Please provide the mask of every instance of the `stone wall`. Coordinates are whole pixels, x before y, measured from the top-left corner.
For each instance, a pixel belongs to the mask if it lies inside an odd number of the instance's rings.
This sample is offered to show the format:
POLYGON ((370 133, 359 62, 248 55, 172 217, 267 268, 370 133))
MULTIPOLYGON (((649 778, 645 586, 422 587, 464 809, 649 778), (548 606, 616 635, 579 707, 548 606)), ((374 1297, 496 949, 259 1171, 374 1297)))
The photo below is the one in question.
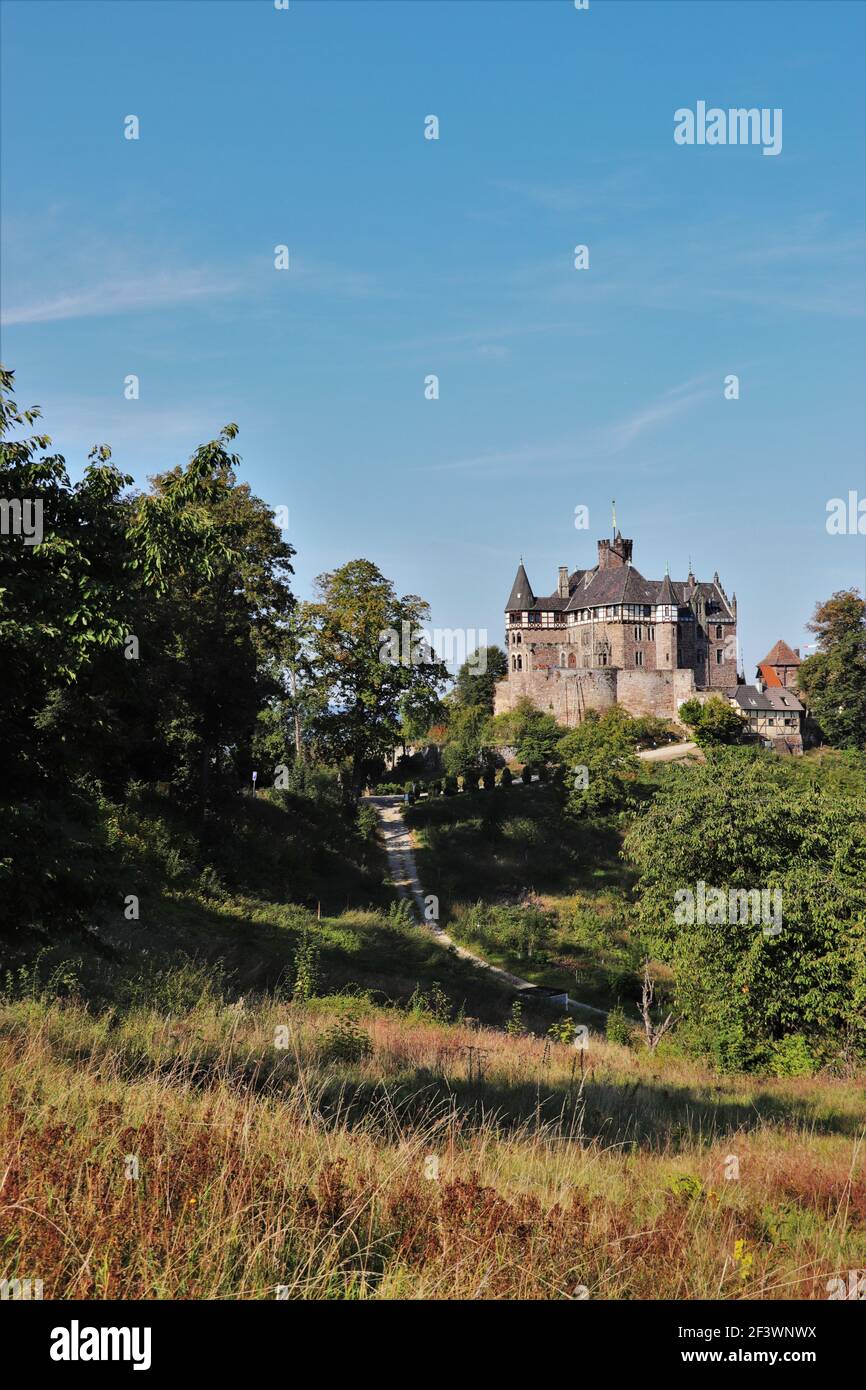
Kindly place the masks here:
POLYGON ((603 669, 564 669, 551 665, 547 668, 509 673, 509 678, 495 686, 495 714, 513 710, 521 699, 528 698, 540 710, 551 715, 564 725, 573 726, 580 723, 589 709, 602 712, 618 703, 632 716, 653 715, 670 719, 677 718, 679 704, 695 695, 693 673, 689 670, 660 671, 603 669))

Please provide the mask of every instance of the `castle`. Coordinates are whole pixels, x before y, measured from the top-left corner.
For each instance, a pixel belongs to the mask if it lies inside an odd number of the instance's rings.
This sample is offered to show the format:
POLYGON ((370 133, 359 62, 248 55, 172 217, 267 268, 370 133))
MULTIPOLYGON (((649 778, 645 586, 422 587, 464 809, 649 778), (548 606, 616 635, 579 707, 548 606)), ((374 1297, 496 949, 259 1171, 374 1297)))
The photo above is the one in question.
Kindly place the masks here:
POLYGON ((717 572, 710 583, 697 580, 691 570, 684 581, 646 579, 632 564, 633 541, 622 537, 614 521, 612 539, 599 540, 596 566, 583 570, 560 566, 557 589, 549 596, 536 598, 521 560, 506 606, 507 677, 495 687, 495 713, 509 711, 524 697, 565 725, 579 724, 588 710, 602 711, 618 703, 633 716, 650 714, 676 719, 679 704, 695 695, 725 694, 737 685, 737 596, 727 597, 717 572))

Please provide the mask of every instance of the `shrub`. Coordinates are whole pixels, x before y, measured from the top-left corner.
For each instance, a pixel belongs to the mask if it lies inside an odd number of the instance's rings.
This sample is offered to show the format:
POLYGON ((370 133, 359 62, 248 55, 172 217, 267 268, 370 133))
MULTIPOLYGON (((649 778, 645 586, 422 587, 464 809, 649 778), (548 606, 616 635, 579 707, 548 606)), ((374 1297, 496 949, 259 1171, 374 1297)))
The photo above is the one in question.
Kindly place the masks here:
POLYGON ((628 1018, 621 1006, 617 1005, 608 1013, 606 1024, 606 1038, 610 1042, 624 1046, 628 1046, 631 1044, 634 1025, 628 1018))
POLYGON ((513 1037, 519 1036, 523 1034, 525 1030, 522 1016, 523 1006, 521 999, 515 999, 512 1004, 510 1014, 505 1027, 505 1031, 508 1036, 513 1037))
POLYGON ((774 1075, 781 1078, 788 1077, 799 1077, 811 1075, 816 1071, 818 1064, 809 1047, 806 1037, 802 1034, 790 1034, 779 1041, 772 1047, 770 1065, 774 1075))
POLYGON ((423 991, 418 984, 408 1002, 407 1009, 410 1015, 423 1018, 430 1018, 438 1022, 445 1023, 449 1022, 452 1018, 454 1007, 446 992, 438 982, 434 981, 429 991, 423 991))
POLYGON ((501 774, 500 782, 502 786, 508 787, 512 785, 513 781, 513 775, 511 771, 508 767, 505 767, 501 774))
POLYGON ((331 1062, 358 1063, 373 1053, 373 1046, 370 1037, 351 1016, 345 1016, 336 1020, 326 1031, 321 1051, 323 1060, 331 1062))
POLYGON ((532 774, 530 766, 527 764, 523 769, 521 775, 521 779, 524 784, 529 784, 532 779, 532 774))
POLYGON ((548 1028, 548 1035, 552 1040, 569 1045, 574 1043, 576 1032, 576 1022, 570 1015, 566 1015, 556 1021, 548 1028))
POLYGON ((485 789, 490 790, 495 787, 495 771, 491 766, 484 769, 482 776, 482 782, 485 789))
POLYGON ((304 1003, 315 995, 320 983, 319 950, 305 927, 294 955, 294 975, 293 998, 296 1002, 304 1003))
POLYGON ((377 839, 379 821, 376 808, 363 802, 358 805, 357 818, 357 829, 363 839, 369 842, 373 842, 377 839))

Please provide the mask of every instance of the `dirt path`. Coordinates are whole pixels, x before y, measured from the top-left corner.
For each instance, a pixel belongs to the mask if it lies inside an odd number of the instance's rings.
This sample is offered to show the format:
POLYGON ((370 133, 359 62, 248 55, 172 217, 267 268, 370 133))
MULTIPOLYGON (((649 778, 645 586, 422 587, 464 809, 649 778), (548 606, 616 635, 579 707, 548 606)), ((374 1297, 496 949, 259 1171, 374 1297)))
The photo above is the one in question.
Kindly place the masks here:
POLYGON ((655 749, 647 749, 639 752, 638 757, 643 760, 654 762, 668 762, 696 755, 702 759, 702 755, 694 741, 661 746, 655 749))
MULTIPOLYGON (((410 835, 402 814, 403 798, 398 796, 373 796, 367 798, 375 807, 379 816, 391 878, 400 895, 413 903, 417 924, 430 932, 434 940, 444 948, 452 950, 460 958, 470 962, 512 989, 534 991, 538 988, 530 982, 486 961, 456 942, 437 924, 425 918, 425 897, 418 873, 410 835)), ((600 1017, 606 1017, 607 1011, 570 999, 570 1005, 600 1017)))

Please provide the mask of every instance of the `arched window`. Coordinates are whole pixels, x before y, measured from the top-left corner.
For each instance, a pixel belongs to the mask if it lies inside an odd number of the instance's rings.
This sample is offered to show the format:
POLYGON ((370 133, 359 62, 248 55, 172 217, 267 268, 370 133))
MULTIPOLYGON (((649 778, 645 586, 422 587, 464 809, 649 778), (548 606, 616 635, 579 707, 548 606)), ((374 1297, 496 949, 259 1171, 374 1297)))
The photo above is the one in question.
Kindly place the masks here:
POLYGON ((723 629, 721 625, 717 623, 716 628, 716 639, 722 638, 723 634, 723 629))
POLYGON ((568 658, 568 664, 569 668, 575 668, 577 663, 576 655, 574 652, 570 652, 568 658))
POLYGON ((517 666, 518 670, 522 670, 522 656, 518 655, 517 660, 517 666))

